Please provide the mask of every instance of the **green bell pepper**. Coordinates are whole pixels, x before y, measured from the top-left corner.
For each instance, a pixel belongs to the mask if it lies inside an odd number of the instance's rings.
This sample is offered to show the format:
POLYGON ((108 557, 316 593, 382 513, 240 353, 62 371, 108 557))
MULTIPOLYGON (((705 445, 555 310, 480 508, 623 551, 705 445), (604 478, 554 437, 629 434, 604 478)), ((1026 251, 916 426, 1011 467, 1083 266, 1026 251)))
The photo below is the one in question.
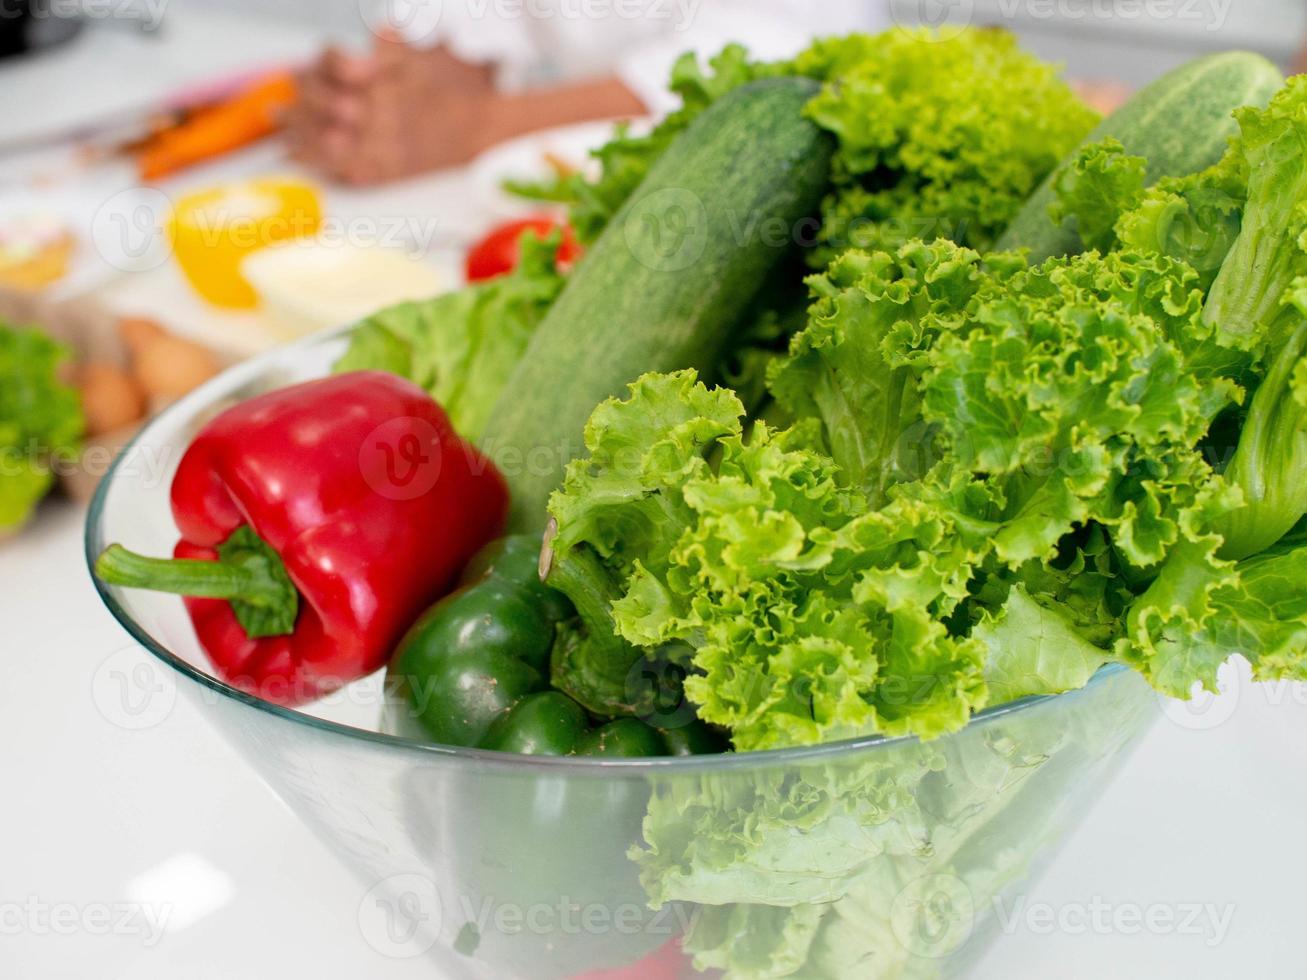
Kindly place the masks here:
MULTIPOLYGON (((550 687, 567 642, 576 613, 566 596, 542 583, 538 569, 541 542, 537 536, 510 536, 492 544, 471 560, 463 576, 460 589, 438 602, 413 627, 398 648, 387 675, 394 700, 423 734, 440 743, 533 755, 627 757, 697 754, 724 750, 726 744, 709 728, 682 711, 664 728, 656 728, 632 716, 612 721, 585 708, 568 694, 550 687)), ((412 725, 392 725, 400 731, 412 725)))

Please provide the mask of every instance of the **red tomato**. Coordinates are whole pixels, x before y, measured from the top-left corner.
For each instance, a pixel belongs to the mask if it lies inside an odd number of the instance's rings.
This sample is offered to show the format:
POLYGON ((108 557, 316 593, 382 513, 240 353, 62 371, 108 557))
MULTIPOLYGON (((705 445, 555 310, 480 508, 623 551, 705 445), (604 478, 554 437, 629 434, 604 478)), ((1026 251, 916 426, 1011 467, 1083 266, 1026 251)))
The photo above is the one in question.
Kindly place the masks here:
POLYGON ((670 941, 654 953, 632 965, 609 970, 597 970, 572 978, 572 980, 676 980, 693 975, 690 958, 681 950, 681 940, 677 938, 670 941))
POLYGON ((557 261, 560 271, 569 268, 581 251, 571 228, 563 221, 547 216, 535 216, 499 225, 471 248, 466 259, 466 277, 469 282, 484 281, 511 271, 520 261, 519 239, 528 232, 543 239, 559 228, 563 228, 563 240, 557 254, 557 261))

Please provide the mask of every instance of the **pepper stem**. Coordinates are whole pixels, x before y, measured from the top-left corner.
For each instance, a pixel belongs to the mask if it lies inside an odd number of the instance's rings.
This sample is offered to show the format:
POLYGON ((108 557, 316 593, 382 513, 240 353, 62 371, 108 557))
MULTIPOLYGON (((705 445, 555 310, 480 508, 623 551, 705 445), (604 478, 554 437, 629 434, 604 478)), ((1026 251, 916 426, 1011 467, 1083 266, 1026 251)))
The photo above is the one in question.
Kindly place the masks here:
POLYGON ((190 597, 228 600, 239 622, 251 639, 285 635, 292 633, 298 613, 299 595, 280 557, 247 525, 236 530, 218 550, 218 560, 162 559, 143 556, 116 544, 109 546, 95 562, 95 575, 106 584, 162 592, 190 597))
POLYGON ((239 599, 259 605, 261 599, 274 601, 278 590, 273 582, 249 567, 216 561, 181 559, 162 559, 143 556, 114 543, 100 555, 95 564, 96 575, 107 584, 199 598, 239 599))

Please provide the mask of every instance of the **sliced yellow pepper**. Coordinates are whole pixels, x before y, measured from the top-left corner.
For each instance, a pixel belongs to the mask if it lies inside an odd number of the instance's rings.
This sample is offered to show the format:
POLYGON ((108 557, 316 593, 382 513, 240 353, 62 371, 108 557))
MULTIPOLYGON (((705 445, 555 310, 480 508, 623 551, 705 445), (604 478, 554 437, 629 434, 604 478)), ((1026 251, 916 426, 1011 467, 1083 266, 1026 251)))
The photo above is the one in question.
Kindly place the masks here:
POLYGON ((292 179, 264 178, 219 186, 183 197, 175 206, 169 228, 175 256, 184 275, 195 291, 214 305, 235 309, 250 309, 258 306, 258 294, 240 272, 241 262, 254 252, 274 243, 316 235, 323 220, 320 193, 310 184, 292 179))

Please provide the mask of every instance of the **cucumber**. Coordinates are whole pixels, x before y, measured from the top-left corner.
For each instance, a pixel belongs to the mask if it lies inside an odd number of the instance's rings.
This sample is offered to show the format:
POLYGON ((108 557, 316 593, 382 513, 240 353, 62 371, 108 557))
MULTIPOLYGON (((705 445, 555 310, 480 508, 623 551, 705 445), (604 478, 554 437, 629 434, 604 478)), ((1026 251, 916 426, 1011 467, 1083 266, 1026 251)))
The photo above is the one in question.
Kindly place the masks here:
MULTIPOLYGON (((1115 136, 1129 153, 1147 159, 1147 180, 1150 185, 1164 176, 1186 176, 1219 162, 1237 128, 1232 112, 1241 105, 1265 105, 1285 81, 1279 70, 1263 56, 1243 51, 1231 51, 1195 59, 1146 86, 1089 134, 1082 145, 1115 136)), ((1058 176, 1067 162, 1058 166, 1032 195, 994 247, 999 250, 1029 247, 1031 263, 1038 263, 1051 256, 1073 254, 1084 248, 1069 221, 1056 226, 1048 214, 1058 176)))
POLYGON ((743 312, 782 260, 794 253, 796 242, 815 238, 817 210, 828 182, 834 140, 801 114, 819 86, 806 78, 777 78, 743 85, 711 105, 666 151, 580 263, 538 328, 494 409, 479 444, 500 467, 512 487, 511 529, 524 532, 543 529, 549 493, 561 482, 566 462, 583 453, 583 429, 594 408, 644 373, 694 367, 708 373, 731 342, 743 312))

